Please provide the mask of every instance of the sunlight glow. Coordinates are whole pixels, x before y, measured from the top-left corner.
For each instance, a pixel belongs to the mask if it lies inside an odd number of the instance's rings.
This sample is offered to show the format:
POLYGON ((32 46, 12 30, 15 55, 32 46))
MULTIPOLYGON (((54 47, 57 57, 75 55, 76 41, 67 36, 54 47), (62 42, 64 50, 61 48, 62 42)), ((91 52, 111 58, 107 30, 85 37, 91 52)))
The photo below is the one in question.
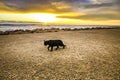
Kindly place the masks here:
POLYGON ((30 14, 29 16, 33 19, 40 22, 54 22, 56 19, 56 15, 52 14, 30 14))

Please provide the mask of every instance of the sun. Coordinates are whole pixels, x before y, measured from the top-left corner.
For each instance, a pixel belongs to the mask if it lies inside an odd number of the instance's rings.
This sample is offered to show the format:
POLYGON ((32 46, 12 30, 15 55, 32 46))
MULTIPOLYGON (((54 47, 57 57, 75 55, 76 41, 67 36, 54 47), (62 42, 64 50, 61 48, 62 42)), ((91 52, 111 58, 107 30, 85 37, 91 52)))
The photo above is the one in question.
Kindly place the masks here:
POLYGON ((40 22, 54 22, 56 19, 56 15, 52 14, 30 14, 29 16, 33 19, 40 22))

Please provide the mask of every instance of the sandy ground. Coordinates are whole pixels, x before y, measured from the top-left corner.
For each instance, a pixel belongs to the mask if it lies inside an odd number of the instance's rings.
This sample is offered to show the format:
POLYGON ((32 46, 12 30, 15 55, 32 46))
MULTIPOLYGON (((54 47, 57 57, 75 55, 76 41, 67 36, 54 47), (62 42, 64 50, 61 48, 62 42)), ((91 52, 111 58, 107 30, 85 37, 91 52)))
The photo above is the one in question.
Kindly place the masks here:
POLYGON ((92 30, 70 31, 46 33, 23 34, 9 35, 1 35, 0 38, 0 80, 120 80, 120 29, 110 29, 108 30, 92 30), (43 44, 44 40, 48 40, 49 39, 60 39, 64 41, 64 43, 68 46, 64 49, 55 50, 52 52, 48 51, 46 47, 43 44))

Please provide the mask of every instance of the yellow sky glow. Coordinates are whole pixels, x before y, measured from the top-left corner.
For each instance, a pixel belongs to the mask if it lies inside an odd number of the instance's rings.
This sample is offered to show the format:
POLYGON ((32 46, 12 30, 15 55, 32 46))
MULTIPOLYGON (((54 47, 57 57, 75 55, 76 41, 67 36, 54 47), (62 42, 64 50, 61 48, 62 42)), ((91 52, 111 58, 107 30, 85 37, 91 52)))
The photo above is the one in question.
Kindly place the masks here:
POLYGON ((38 22, 52 22, 56 21, 56 15, 52 14, 28 14, 29 17, 34 20, 38 22))
MULTIPOLYGON (((105 21, 103 20, 99 21, 91 20, 93 19, 89 20, 75 19, 62 18, 58 18, 55 16, 62 16, 71 15, 69 16, 73 15, 71 16, 78 15, 78 13, 74 13, 64 14, 56 14, 42 13, 29 13, 25 14, 21 13, 22 14, 18 13, 20 14, 16 13, 13 13, 15 14, 11 13, 9 14, 0 14, 0 20, 15 21, 20 21, 24 22, 22 21, 29 22, 39 22, 46 23, 50 24, 48 23, 55 24, 63 24, 68 25, 66 24, 73 25, 109 25, 107 24, 112 25, 119 25, 120 23, 120 21, 118 20, 110 20, 105 21)), ((84 15, 87 13, 83 13, 80 15, 84 15)))

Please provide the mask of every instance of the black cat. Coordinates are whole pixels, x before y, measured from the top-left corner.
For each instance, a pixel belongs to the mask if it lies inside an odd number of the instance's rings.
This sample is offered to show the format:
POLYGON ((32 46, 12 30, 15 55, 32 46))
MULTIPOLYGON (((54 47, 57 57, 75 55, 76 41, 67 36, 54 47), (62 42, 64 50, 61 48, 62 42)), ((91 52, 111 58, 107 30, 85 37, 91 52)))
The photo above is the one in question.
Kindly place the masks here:
POLYGON ((56 51, 59 47, 60 46, 64 47, 62 48, 64 49, 66 45, 64 45, 62 40, 46 40, 48 41, 44 41, 44 44, 45 46, 48 45, 48 51, 51 46, 51 51, 53 51, 53 47, 56 46, 57 46, 56 51))

